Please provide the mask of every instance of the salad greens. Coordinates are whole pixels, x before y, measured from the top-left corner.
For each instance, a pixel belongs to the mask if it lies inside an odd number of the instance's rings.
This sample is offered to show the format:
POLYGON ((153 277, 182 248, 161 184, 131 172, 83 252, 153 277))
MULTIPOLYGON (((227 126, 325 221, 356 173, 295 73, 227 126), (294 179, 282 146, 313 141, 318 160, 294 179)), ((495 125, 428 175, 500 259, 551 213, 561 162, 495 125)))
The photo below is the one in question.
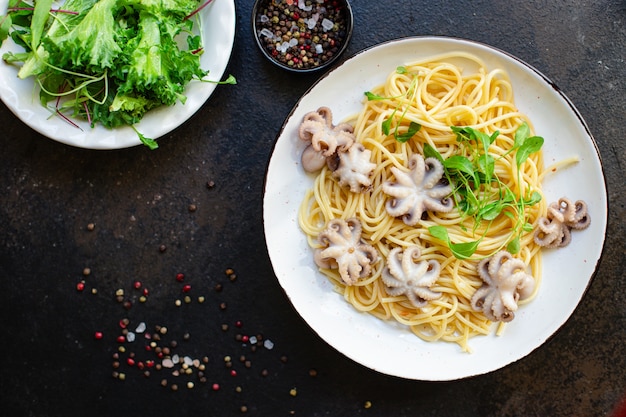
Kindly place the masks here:
POLYGON ((7 52, 2 57, 6 63, 20 65, 18 77, 24 79, 32 76, 40 88, 39 98, 42 105, 71 124, 78 127, 71 118, 86 119, 92 127, 99 123, 109 129, 130 124, 144 144, 153 149, 158 147, 155 140, 144 136, 134 127, 148 111, 156 107, 185 103, 184 89, 193 79, 224 84, 235 84, 236 80, 231 75, 224 81, 209 81, 205 78, 209 73, 200 67, 200 56, 203 52, 201 36, 193 34, 194 15, 202 6, 200 0, 68 0, 58 9, 52 9, 52 0, 37 0, 32 4, 23 0, 9 0, 7 15, 0 17, 0 44, 10 36, 25 52, 7 52))

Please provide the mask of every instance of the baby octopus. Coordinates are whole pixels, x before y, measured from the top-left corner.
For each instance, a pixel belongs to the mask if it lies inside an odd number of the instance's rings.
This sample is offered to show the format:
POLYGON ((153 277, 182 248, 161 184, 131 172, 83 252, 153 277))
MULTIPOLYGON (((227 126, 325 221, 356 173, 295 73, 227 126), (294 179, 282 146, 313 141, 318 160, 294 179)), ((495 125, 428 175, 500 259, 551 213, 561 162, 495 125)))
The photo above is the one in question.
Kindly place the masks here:
POLYGON ((354 217, 346 220, 340 219, 334 219, 329 221, 326 227, 318 236, 318 241, 323 247, 315 250, 315 263, 322 268, 338 269, 341 278, 347 286, 353 285, 361 278, 368 276, 371 272, 371 267, 378 259, 378 253, 374 247, 363 242, 361 238, 362 228, 360 221, 354 217))
POLYGON ((335 126, 332 122, 332 111, 326 107, 321 107, 317 110, 307 113, 304 117, 298 132, 300 139, 308 143, 301 156, 302 168, 308 172, 318 172, 325 164, 332 171, 332 175, 339 180, 339 185, 349 187, 351 191, 357 193, 368 189, 371 185, 371 175, 376 165, 370 162, 371 151, 366 149, 362 144, 356 142, 351 124, 343 123, 335 126))
MULTIPOLYGON (((338 156, 338 163, 336 167, 333 171, 333 176, 339 179, 339 186, 348 186, 352 192, 357 193, 367 189, 371 186, 371 181, 370 177, 371 173, 377 165, 371 162, 370 163, 371 151, 367 149, 360 143, 355 143, 349 148, 347 152, 341 152, 338 156)), ((331 162, 331 170, 334 165, 331 162)))
POLYGON ((338 125, 333 125, 332 120, 332 111, 327 107, 320 107, 318 110, 309 112, 305 115, 298 131, 299 138, 309 144, 302 155, 302 160, 303 168, 309 172, 314 172, 322 168, 327 158, 333 156, 339 151, 346 151, 354 142, 353 127, 347 123, 343 123, 338 125))
POLYGON ((507 251, 500 251, 491 257, 483 260, 478 264, 477 269, 483 284, 475 293, 471 300, 472 308, 476 311, 482 311, 489 320, 507 322, 513 320, 518 306, 518 301, 529 297, 533 292, 535 285, 534 277, 526 273, 526 266, 523 261, 515 258, 507 251))
POLYGON ((392 217, 401 217, 406 225, 413 226, 417 224, 426 210, 442 212, 450 212, 453 207, 453 200, 447 197, 452 193, 452 186, 441 182, 444 170, 440 161, 431 157, 425 159, 419 154, 414 154, 409 161, 410 172, 406 173, 393 166, 391 170, 396 178, 396 182, 387 181, 382 185, 384 193, 393 198, 386 203, 386 210, 392 217))
POLYGON ((382 278, 387 294, 393 296, 406 295, 409 301, 416 307, 420 308, 425 306, 429 300, 434 300, 441 297, 441 293, 433 291, 430 288, 439 277, 440 269, 440 265, 436 260, 421 261, 417 262, 421 255, 420 247, 415 246, 406 249, 402 253, 402 248, 398 247, 391 250, 387 259, 387 265, 382 272, 382 278))
POLYGON ((547 217, 541 217, 538 221, 538 229, 535 231, 534 240, 538 245, 548 248, 558 248, 567 246, 571 240, 571 229, 580 230, 587 228, 591 221, 590 215, 588 213, 586 202, 580 200, 573 203, 568 199, 564 197, 550 204, 547 211, 547 217))

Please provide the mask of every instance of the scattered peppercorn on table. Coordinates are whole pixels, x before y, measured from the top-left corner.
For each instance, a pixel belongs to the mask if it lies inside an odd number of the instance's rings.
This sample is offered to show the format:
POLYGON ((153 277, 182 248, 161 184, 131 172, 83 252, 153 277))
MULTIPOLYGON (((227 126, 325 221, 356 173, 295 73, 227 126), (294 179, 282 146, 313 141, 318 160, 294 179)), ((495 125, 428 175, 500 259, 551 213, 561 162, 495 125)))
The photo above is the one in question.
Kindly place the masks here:
MULTIPOLYGON (((159 138, 155 151, 143 146, 109 150, 82 149, 48 139, 16 117, 5 103, 0 103, 0 182, 0 301, 4 334, 1 379, 3 413, 8 416, 74 417, 170 415, 233 416, 389 416, 614 415, 626 393, 626 301, 623 270, 626 205, 623 169, 626 150, 620 129, 626 125, 623 52, 626 48, 625 5, 618 1, 594 3, 529 1, 524 3, 455 1, 437 2, 351 0, 350 5, 354 20, 346 50, 327 68, 298 74, 273 64, 263 56, 252 28, 253 2, 236 2, 236 37, 226 73, 235 76, 237 84, 218 85, 208 101, 182 125, 159 138), (329 346, 299 316, 275 277, 264 240, 263 197, 267 165, 283 123, 299 100, 321 77, 355 53, 389 40, 420 35, 439 35, 482 42, 521 58, 554 81, 580 111, 596 141, 602 159, 611 207, 604 252, 589 288, 574 313, 552 338, 522 359, 496 371, 466 379, 432 382, 397 378, 363 367, 329 346)), ((307 53, 323 42, 305 42, 308 35, 296 34, 305 52, 285 65, 308 66, 315 58, 307 53)), ((299 15, 296 0, 285 5, 296 25, 314 23, 310 14, 299 15)), ((333 7, 333 1, 307 0, 301 7, 333 7)), ((270 26, 263 34, 274 37, 276 31, 270 26)), ((258 20, 274 24, 272 15, 258 20)))

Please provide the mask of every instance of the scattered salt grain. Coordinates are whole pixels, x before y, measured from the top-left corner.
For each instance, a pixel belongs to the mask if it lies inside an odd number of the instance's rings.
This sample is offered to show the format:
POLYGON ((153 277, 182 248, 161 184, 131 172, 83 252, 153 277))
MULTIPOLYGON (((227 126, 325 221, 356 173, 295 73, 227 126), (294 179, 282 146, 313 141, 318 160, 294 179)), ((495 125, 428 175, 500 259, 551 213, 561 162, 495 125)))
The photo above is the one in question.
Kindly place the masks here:
POLYGON ((264 342, 264 347, 269 350, 273 349, 274 345, 274 344, 271 340, 267 339, 264 342))
POLYGON ((172 356, 172 360, 174 363, 178 363, 180 360, 180 359, 179 355, 176 354, 172 356))
POLYGON ((184 363, 185 364, 189 366, 193 364, 193 359, 190 357, 189 356, 185 356, 183 359, 184 363))
POLYGON ((257 338, 256 336, 252 336, 249 338, 249 342, 252 344, 256 344, 257 342, 257 338))
POLYGON ((135 340, 135 333, 131 332, 128 332, 126 336, 126 340, 129 342, 134 342, 135 340))
POLYGON ((136 333, 142 333, 146 330, 146 326, 145 322, 141 322, 137 327, 135 330, 136 333))
POLYGON ((323 46, 320 44, 315 44, 315 50, 317 54, 322 54, 323 52, 323 46))
POLYGON ((166 368, 172 368, 174 365, 173 360, 169 358, 164 358, 162 362, 162 366, 166 368))
POLYGON ((265 23, 269 22, 269 17, 266 15, 261 15, 260 17, 260 21, 263 23, 265 23))

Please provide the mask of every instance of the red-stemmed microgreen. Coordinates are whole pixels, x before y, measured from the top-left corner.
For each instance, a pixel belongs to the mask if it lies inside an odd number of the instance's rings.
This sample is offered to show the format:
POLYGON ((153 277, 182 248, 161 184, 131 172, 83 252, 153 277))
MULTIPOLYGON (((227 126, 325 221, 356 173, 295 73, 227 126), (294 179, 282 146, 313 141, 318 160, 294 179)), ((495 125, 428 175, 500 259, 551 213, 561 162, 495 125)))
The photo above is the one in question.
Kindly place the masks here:
POLYGON ((130 2, 121 9, 116 1, 101 2, 102 7, 90 7, 80 2, 52 8, 53 0, 9 0, 6 15, 0 15, 0 44, 9 38, 24 51, 8 51, 1 58, 8 64, 18 66, 18 77, 25 79, 32 76, 39 87, 39 100, 42 105, 69 122, 69 118, 84 118, 92 128, 98 123, 107 128, 131 126, 143 143, 154 150, 157 142, 138 133, 134 126, 152 109, 162 106, 171 106, 178 102, 184 104, 186 99, 185 90, 192 80, 220 84, 237 84, 233 75, 222 81, 208 80, 209 71, 201 68, 200 57, 205 51, 202 40, 202 20, 198 13, 209 5, 213 0, 205 0, 193 11, 187 2, 155 4, 155 13, 139 14, 142 4, 130 2), (182 48, 180 40, 187 38, 189 49, 182 48), (198 35, 195 29, 196 23, 201 27, 198 35), (60 89, 64 79, 68 82, 60 89), (158 61, 163 65, 154 65, 158 61))
POLYGON ((185 21, 189 19, 198 13, 212 2, 214 0, 208 0, 204 2, 204 3, 191 13, 185 17, 185 21))

